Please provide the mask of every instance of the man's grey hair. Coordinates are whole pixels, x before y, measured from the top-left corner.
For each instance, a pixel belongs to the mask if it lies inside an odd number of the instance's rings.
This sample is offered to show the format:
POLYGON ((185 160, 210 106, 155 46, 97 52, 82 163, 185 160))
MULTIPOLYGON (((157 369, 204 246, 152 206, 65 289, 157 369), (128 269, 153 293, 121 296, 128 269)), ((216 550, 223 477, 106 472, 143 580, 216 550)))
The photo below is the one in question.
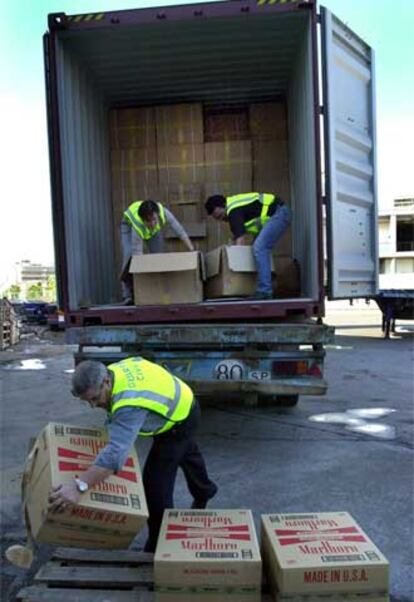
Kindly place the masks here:
POLYGON ((103 383, 104 378, 108 375, 106 366, 99 361, 87 360, 82 362, 76 367, 72 380, 72 394, 77 397, 83 395, 87 390, 91 389, 96 391, 99 390, 103 383))

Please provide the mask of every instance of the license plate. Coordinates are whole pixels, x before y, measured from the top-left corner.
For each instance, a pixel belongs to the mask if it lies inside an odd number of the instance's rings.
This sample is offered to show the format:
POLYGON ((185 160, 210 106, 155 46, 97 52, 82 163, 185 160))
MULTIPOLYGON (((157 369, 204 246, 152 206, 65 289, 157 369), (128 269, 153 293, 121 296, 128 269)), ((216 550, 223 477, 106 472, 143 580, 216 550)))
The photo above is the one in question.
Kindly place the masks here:
POLYGON ((215 376, 217 380, 242 380, 245 378, 246 372, 244 364, 239 361, 235 360, 223 360, 216 365, 214 370, 215 376))
POLYGON ((262 370, 257 370, 253 371, 249 371, 248 376, 249 380, 259 380, 261 381, 266 380, 270 380, 271 378, 271 373, 270 371, 262 370))

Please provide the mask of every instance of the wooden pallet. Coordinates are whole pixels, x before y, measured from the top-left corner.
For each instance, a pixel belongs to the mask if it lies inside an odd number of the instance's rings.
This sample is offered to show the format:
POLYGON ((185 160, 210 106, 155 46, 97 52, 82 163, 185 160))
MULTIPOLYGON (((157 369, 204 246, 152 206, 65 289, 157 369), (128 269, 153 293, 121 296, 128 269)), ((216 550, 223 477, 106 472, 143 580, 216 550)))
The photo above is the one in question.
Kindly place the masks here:
MULTIPOLYGON (((57 548, 50 561, 40 568, 35 577, 33 585, 23 588, 17 595, 17 600, 24 602, 155 602, 155 596, 153 590, 153 555, 141 552, 129 551, 111 551, 89 550, 69 548, 57 548)), ((272 598, 267 595, 263 595, 263 602, 271 602, 272 598)))
POLYGON ((153 555, 140 552, 128 551, 107 551, 64 548, 57 548, 50 561, 40 568, 34 579, 34 584, 19 591, 16 599, 27 602, 154 602, 153 585, 153 555))
POLYGON ((11 345, 11 326, 10 324, 6 322, 7 323, 0 324, 0 350, 3 350, 7 348, 11 345))

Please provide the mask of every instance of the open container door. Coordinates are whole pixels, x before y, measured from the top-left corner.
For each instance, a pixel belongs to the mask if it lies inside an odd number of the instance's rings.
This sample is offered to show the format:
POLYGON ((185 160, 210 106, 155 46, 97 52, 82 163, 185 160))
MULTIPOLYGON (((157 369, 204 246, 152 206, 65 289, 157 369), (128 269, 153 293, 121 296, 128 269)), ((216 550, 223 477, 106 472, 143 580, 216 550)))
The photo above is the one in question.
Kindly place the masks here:
POLYGON ((325 8, 321 7, 325 150, 326 197, 327 217, 328 298, 333 299, 366 297, 376 295, 378 288, 377 200, 374 68, 374 54, 372 49, 351 30, 325 8))

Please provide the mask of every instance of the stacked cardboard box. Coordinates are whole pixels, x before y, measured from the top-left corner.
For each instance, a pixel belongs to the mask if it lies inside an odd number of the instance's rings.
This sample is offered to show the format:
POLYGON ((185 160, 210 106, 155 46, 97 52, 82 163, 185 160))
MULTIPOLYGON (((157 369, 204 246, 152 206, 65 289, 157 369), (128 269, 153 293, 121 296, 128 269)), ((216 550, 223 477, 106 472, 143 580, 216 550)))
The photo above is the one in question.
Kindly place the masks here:
POLYGON ((82 478, 82 473, 93 463, 96 456, 107 443, 106 431, 99 427, 79 427, 65 424, 49 423, 39 435, 27 459, 22 488, 24 509, 28 529, 35 540, 48 543, 91 548, 126 548, 145 524, 148 517, 148 513, 139 464, 135 449, 132 448, 123 468, 82 495, 78 505, 68 507, 61 513, 52 513, 48 506, 48 496, 51 489, 76 477, 82 478))
POLYGON ((274 598, 278 602, 321 602, 328 600, 334 602, 388 602, 389 574, 389 566, 387 560, 349 514, 345 512, 301 514, 290 515, 284 514, 262 515, 262 554, 265 570, 274 598))
MULTIPOLYGON (((252 139, 253 187, 254 191, 274 193, 280 197, 289 204, 290 198, 289 155, 286 103, 283 101, 275 102, 259 103, 250 105, 250 128, 252 139)), ((289 229, 277 246, 276 252, 280 255, 292 255, 292 240, 291 229, 289 229)))
POLYGON ((261 560, 251 511, 245 510, 165 510, 161 530, 154 559, 155 602, 197 602, 202 599, 211 602, 261 602, 261 560))
MULTIPOLYGON (((243 141, 212 142, 205 144, 206 173, 205 198, 218 193, 227 196, 252 191, 252 158, 251 143, 248 139, 243 141)), ((206 250, 225 244, 231 239, 231 233, 227 225, 210 219, 208 225, 208 246, 206 250)))
POLYGON ((203 114, 202 105, 198 103, 187 103, 161 106, 155 108, 156 128, 157 142, 158 148, 174 145, 189 144, 193 145, 202 144, 204 140, 203 131, 203 114))
POLYGON ((149 198, 157 200, 159 196, 158 183, 158 163, 156 141, 155 110, 150 107, 141 108, 119 109, 111 110, 109 114, 109 126, 111 157, 112 198, 113 208, 113 220, 115 251, 117 269, 119 273, 121 266, 120 224, 124 211, 132 202, 149 198))
MULTIPOLYGON (((191 103, 156 107, 156 122, 160 192, 161 199, 169 208, 186 229, 188 234, 192 237, 195 247, 201 249, 205 247, 206 228, 199 227, 204 221, 200 211, 200 207, 203 196, 203 186, 205 178, 204 166, 205 162, 204 153, 203 118, 202 105, 197 103, 191 103)), ((171 231, 167 233, 167 251, 183 251, 183 245, 171 231)))
MULTIPOLYGON (((244 109, 230 110, 206 109, 204 113, 201 103, 189 103, 148 108, 118 109, 110 112, 110 130, 112 174, 113 211, 117 265, 121 268, 120 253, 119 224, 126 207, 135 200, 150 198, 163 202, 183 225, 191 237, 196 249, 206 252, 230 242, 231 233, 227 225, 207 218, 204 208, 205 199, 212 194, 232 195, 255 190, 262 192, 274 192, 286 200, 289 198, 289 183, 286 104, 282 101, 256 104, 244 109)), ((277 246, 277 254, 286 257, 292 254, 291 230, 289 229, 277 246)), ((172 231, 166 231, 166 251, 183 251, 183 244, 172 231)))
POLYGON ((110 147, 113 149, 152 148, 156 147, 155 112, 152 107, 146 107, 142 108, 131 108, 110 110, 109 117, 110 147))
POLYGON ((206 110, 204 120, 205 142, 222 142, 242 140, 250 140, 249 121, 248 110, 234 110, 230 111, 206 110))
POLYGON ((226 195, 237 194, 243 192, 250 191, 252 187, 252 154, 250 141, 228 141, 230 142, 205 143, 205 150, 206 172, 206 196, 219 193, 226 195))

